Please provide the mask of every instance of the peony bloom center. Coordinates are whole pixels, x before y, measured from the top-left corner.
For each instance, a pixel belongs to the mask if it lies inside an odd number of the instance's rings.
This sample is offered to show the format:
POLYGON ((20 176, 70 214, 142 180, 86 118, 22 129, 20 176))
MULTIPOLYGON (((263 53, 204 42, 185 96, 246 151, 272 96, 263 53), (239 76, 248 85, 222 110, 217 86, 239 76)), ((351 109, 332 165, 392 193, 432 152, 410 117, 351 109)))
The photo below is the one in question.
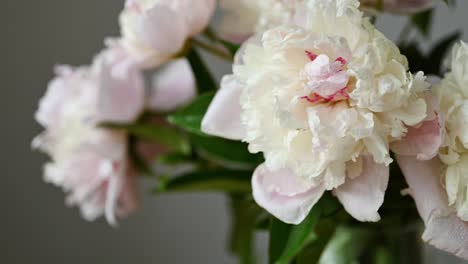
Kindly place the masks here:
POLYGON ((306 55, 311 61, 305 65, 303 70, 301 73, 301 77, 305 82, 303 87, 307 95, 300 97, 311 103, 326 102, 335 102, 349 99, 348 88, 348 84, 350 77, 346 70, 347 61, 343 58, 339 57, 333 60, 328 56, 324 54, 318 55, 309 51, 305 51, 306 55))

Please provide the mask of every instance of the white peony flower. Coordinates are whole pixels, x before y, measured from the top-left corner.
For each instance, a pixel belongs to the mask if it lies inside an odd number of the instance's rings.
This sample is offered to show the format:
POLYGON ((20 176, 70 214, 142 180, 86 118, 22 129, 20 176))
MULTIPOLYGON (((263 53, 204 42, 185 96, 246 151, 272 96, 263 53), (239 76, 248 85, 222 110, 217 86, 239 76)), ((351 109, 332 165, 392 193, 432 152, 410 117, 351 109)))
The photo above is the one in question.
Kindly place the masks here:
POLYGON ((271 29, 249 40, 237 55, 233 68, 234 74, 225 78, 202 123, 205 133, 248 142, 251 153, 263 152, 266 162, 257 169, 253 178, 254 197, 259 204, 284 221, 290 223, 300 223, 324 190, 333 190, 350 214, 360 221, 377 221, 379 217, 377 211, 382 203, 388 179, 388 166, 391 161, 388 144, 405 136, 408 126, 418 125, 426 118, 427 106, 423 93, 427 88, 422 72, 415 75, 409 74, 406 58, 400 54, 398 48, 373 27, 358 9, 359 2, 354 0, 310 0, 298 7, 301 12, 297 25, 289 24, 271 29))
POLYGON ((214 11, 216 4, 216 0, 200 0, 196 1, 190 0, 127 0, 123 11, 120 16, 120 23, 122 39, 122 45, 136 57, 144 67, 153 67, 158 66, 166 62, 182 50, 186 40, 190 37, 202 32, 207 25, 214 11))
POLYGON ((127 61, 121 50, 116 47, 103 51, 95 60, 93 66, 74 69, 67 66, 58 67, 57 76, 50 84, 45 96, 41 100, 35 119, 47 129, 33 141, 33 145, 51 155, 52 161, 45 166, 45 180, 63 188, 68 193, 67 205, 79 205, 84 219, 93 220, 104 214, 110 224, 116 224, 116 216, 123 216, 133 211, 137 207, 136 190, 133 182, 135 174, 128 163, 127 152, 127 136, 123 132, 97 128, 100 121, 131 122, 140 114, 144 105, 144 89, 142 77, 131 62, 127 61))
POLYGON ((411 128, 404 140, 397 143, 394 147, 397 152, 398 163, 404 174, 410 187, 410 193, 415 200, 419 213, 427 226, 422 239, 440 249, 445 250, 468 260, 468 142, 467 138, 468 128, 468 45, 462 42, 454 47, 452 54, 452 69, 441 82, 435 83, 432 89, 431 103, 434 114, 432 118, 428 117, 420 127, 411 128), (433 158, 437 153, 439 157, 433 158))
POLYGON ((457 209, 458 216, 464 221, 468 221, 468 119, 468 45, 462 42, 454 47, 452 55, 452 60, 451 71, 445 77, 440 84, 434 87, 433 92, 440 105, 440 110, 445 119, 445 127, 446 133, 444 139, 444 145, 439 155, 443 162, 448 165, 447 171, 445 177, 445 183, 450 205, 457 209))

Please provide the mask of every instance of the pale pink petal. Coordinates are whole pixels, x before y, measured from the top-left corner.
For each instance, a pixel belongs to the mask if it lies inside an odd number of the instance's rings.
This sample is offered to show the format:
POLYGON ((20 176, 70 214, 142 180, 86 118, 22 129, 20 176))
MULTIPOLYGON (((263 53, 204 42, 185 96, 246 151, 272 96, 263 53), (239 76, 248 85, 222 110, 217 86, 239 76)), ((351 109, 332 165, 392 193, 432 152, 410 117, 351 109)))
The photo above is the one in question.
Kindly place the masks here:
POLYGON ((414 199, 419 213, 425 224, 426 228, 422 237, 424 241, 438 248, 452 253, 460 257, 468 260, 468 223, 460 220, 452 209, 448 205, 447 195, 441 183, 441 177, 445 168, 438 158, 433 159, 429 161, 418 161, 415 157, 403 156, 397 156, 398 163, 403 173, 410 188, 409 192, 414 199))
POLYGON ((384 195, 388 184, 389 174, 389 168, 383 164, 378 164, 374 162, 372 157, 362 157, 362 174, 353 179, 348 178, 345 183, 334 190, 333 192, 343 205, 346 211, 356 219, 360 221, 368 221, 375 222, 381 220, 378 211, 384 200, 384 195))
POLYGON ((235 140, 240 140, 246 137, 246 132, 241 120, 241 115, 242 109, 240 103, 240 98, 243 88, 237 81, 234 76, 230 75, 224 77, 221 83, 221 87, 212 101, 203 119, 201 127, 202 127, 202 131, 208 134, 235 140))
POLYGON ((252 179, 253 196, 256 202, 270 213, 285 223, 293 224, 297 224, 301 223, 315 204, 321 197, 325 190, 322 185, 314 187, 305 179, 301 178, 296 175, 289 169, 281 169, 277 171, 270 171, 265 164, 261 164, 255 169, 252 179))
POLYGON ((216 5, 216 0, 199 0, 195 1, 191 0, 182 0, 187 3, 184 11, 187 12, 183 15, 186 17, 187 23, 189 26, 189 35, 192 36, 196 35, 202 32, 207 26, 214 12, 216 5))
POLYGON ((98 108, 99 112, 98 119, 109 122, 128 123, 135 121, 144 109, 145 91, 144 82, 142 74, 131 59, 119 48, 115 47, 107 50, 102 54, 102 58, 98 59, 96 63, 101 63, 98 74, 99 78, 99 91, 98 108))
POLYGON ((174 54, 181 50, 187 37, 187 26, 183 18, 169 7, 162 5, 155 5, 154 7, 144 13, 140 20, 138 31, 142 40, 150 47, 162 54, 174 54))
POLYGON ((113 173, 110 177, 108 185, 108 189, 106 193, 105 212, 105 216, 108 223, 113 226, 117 226, 116 214, 115 209, 117 208, 119 196, 122 189, 124 183, 124 179, 125 175, 123 175, 126 169, 123 165, 123 162, 115 162, 113 165, 113 173))
POLYGON ((190 65, 186 59, 180 59, 172 62, 166 66, 153 77, 152 88, 151 87, 150 97, 148 101, 148 108, 157 111, 169 111, 188 103, 193 99, 196 94, 196 89, 195 78, 190 65))
POLYGON ((443 133, 444 121, 442 116, 439 112, 439 107, 431 94, 426 97, 426 102, 428 107, 427 112, 427 116, 423 123, 415 127, 409 127, 407 133, 403 139, 391 143, 390 147, 392 151, 399 155, 408 156, 415 156, 420 160, 429 160, 435 157, 438 153, 438 151, 443 142, 443 133))

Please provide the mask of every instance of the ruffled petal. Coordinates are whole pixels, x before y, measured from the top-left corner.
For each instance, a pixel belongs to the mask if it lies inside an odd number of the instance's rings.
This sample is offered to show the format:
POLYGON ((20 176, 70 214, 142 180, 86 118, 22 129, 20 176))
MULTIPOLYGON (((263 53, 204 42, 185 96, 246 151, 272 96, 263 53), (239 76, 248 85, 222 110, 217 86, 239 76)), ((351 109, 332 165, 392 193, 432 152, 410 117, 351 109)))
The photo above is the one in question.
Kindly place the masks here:
POLYGON ((366 221, 375 222, 381 220, 378 211, 384 200, 384 195, 388 184, 389 176, 389 168, 383 164, 375 163, 371 157, 362 157, 362 170, 361 175, 353 179, 348 178, 345 183, 334 190, 333 192, 343 205, 347 212, 359 221, 366 221))
POLYGON ((170 63, 153 77, 152 89, 148 103, 148 107, 153 110, 160 111, 170 111, 191 101, 196 94, 196 89, 195 78, 191 68, 187 60, 185 59, 179 59, 170 63))
POLYGON ((320 199, 323 194, 325 189, 322 185, 318 186, 313 186, 305 179, 301 178, 296 175, 289 169, 282 169, 275 171, 270 171, 265 164, 260 164, 254 172, 252 179, 253 197, 258 204, 283 222, 291 224, 298 224, 302 222, 316 202, 320 199))
POLYGON ((401 156, 397 156, 397 160, 410 188, 410 193, 414 199, 419 213, 425 224, 426 228, 422 237, 424 241, 438 248, 452 253, 460 257, 468 260, 468 223, 461 220, 457 217, 455 213, 448 205, 447 195, 441 184, 441 176, 443 172, 443 165, 438 158, 433 159, 429 161, 418 161, 415 157, 401 156))
POLYGON ((202 131, 208 134, 235 140, 240 140, 246 137, 246 132, 241 120, 241 115, 242 109, 240 103, 240 98, 243 88, 232 75, 229 75, 224 77, 221 83, 221 88, 217 93, 210 105, 206 113, 202 122, 202 131))
POLYGON ((428 106, 426 119, 419 126, 413 127, 409 127, 408 131, 403 139, 391 143, 391 150, 399 155, 408 156, 415 156, 420 160, 429 160, 435 157, 438 153, 439 149, 443 143, 443 133, 444 121, 439 111, 437 104, 431 96, 425 98, 428 106))

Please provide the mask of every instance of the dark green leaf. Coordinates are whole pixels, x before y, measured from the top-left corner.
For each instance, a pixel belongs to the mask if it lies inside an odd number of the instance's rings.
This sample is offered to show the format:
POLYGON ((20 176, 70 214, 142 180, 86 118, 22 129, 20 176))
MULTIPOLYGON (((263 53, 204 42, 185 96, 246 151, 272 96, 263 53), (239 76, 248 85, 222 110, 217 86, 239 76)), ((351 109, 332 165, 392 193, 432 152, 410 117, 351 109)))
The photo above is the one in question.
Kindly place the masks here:
POLYGON ((201 123, 204 116, 214 95, 213 93, 208 93, 199 96, 189 105, 174 114, 169 116, 168 119, 169 122, 190 132, 199 135, 207 136, 201 131, 201 123))
POLYGON ((217 85, 212 75, 206 66, 201 57, 193 47, 187 54, 187 58, 191 66, 195 76, 197 85, 197 89, 200 94, 205 92, 214 91, 217 89, 217 85))
POLYGON ((331 219, 323 219, 325 220, 320 220, 315 229, 315 233, 317 234, 317 239, 313 241, 302 250, 296 259, 296 264, 303 264, 318 263, 321 256, 327 244, 334 233, 336 228, 336 223, 331 219))
POLYGON ((230 53, 233 57, 236 54, 240 47, 240 45, 229 42, 224 40, 220 40, 222 44, 223 44, 225 48, 229 50, 230 53))
POLYGON ((202 156, 210 160, 232 168, 253 168, 260 164, 263 160, 263 156, 260 154, 250 154, 247 148, 247 144, 237 141, 228 140, 215 137, 201 137, 203 136, 192 135, 190 138, 196 149, 200 154, 202 156))
POLYGON ((359 228, 343 227, 338 227, 335 232, 333 236, 327 245, 320 259, 319 264, 344 264, 359 263, 359 258, 364 252, 373 238, 373 233, 368 230, 359 228))
POLYGON ((182 136, 179 132, 172 128, 155 124, 102 124, 102 126, 110 128, 126 130, 129 134, 138 138, 150 141, 164 145, 172 150, 180 152, 186 154, 190 153, 190 145, 186 138, 182 136))
POLYGON ((311 241, 317 237, 313 231, 320 217, 321 211, 321 206, 315 205, 303 222, 297 225, 290 225, 282 223, 278 220, 274 219, 272 223, 270 238, 271 247, 270 250, 270 263, 286 264, 293 260, 300 251, 311 241))
POLYGON ((412 16, 411 19, 412 22, 419 31, 423 36, 428 37, 429 35, 430 29, 432 22, 433 11, 434 10, 430 9, 429 10, 422 12, 412 16))
POLYGON ((388 249, 384 247, 378 247, 375 252, 374 263, 377 264, 391 264, 396 262, 393 259, 392 255, 388 249))
POLYGON ((240 195, 231 195, 231 210, 233 222, 230 237, 230 250, 239 257, 240 263, 245 264, 253 263, 253 240, 255 228, 258 217, 262 212, 261 208, 259 208, 250 196, 240 195))
POLYGON ((161 181, 159 186, 155 189, 155 193, 172 192, 183 192, 187 191, 206 192, 216 192, 239 193, 246 193, 251 191, 251 186, 250 181, 252 172, 246 171, 218 170, 209 170, 205 171, 198 171, 184 175, 172 178, 167 178, 161 181))
POLYGON ((439 74, 441 69, 442 64, 445 57, 449 50, 457 40, 459 40, 461 36, 461 32, 460 31, 456 31, 436 43, 429 54, 430 62, 432 67, 424 74, 439 74))
POLYGON ((139 172, 144 175, 150 176, 154 176, 154 174, 151 167, 149 166, 141 155, 137 150, 137 138, 134 136, 129 136, 128 152, 129 158, 133 167, 139 172))

